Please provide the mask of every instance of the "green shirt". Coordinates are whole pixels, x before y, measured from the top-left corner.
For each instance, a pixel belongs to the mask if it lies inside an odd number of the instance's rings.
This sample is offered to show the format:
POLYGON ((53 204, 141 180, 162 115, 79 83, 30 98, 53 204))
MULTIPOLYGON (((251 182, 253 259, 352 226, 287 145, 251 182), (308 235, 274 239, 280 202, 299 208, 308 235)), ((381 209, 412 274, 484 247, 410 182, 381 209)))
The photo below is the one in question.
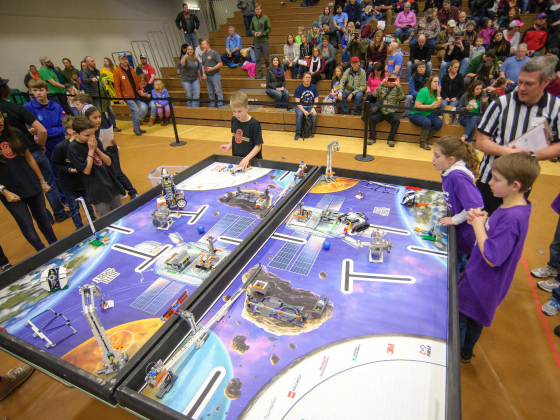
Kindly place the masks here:
POLYGON ((40 67, 39 74, 40 78, 48 84, 49 93, 53 94, 54 93, 64 93, 64 89, 55 86, 47 81, 51 79, 58 83, 58 79, 56 75, 53 70, 47 67, 43 66, 40 67))
POLYGON ((269 18, 266 16, 261 14, 261 17, 254 16, 251 22, 250 29, 253 36, 255 35, 255 32, 260 32, 262 36, 258 37, 253 38, 255 43, 261 43, 268 42, 268 36, 271 31, 271 24, 269 18))
MULTIPOLYGON (((423 87, 418 93, 416 99, 416 101, 418 101, 425 105, 430 105, 434 103, 435 102, 437 93, 435 92, 434 92, 432 97, 430 97, 429 91, 427 87, 423 87)), ((433 112, 431 111, 418 111, 414 110, 410 112, 412 113, 410 114, 422 114, 426 116, 433 112)))

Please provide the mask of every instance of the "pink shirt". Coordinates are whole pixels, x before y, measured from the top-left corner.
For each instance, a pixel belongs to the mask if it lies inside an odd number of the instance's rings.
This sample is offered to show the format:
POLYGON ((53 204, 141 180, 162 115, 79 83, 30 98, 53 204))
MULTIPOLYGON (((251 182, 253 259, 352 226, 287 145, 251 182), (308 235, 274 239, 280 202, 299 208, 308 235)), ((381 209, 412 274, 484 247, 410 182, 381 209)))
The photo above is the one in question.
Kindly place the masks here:
POLYGON ((415 26, 417 22, 415 13, 411 11, 410 11, 407 16, 404 11, 398 14, 395 23, 394 23, 396 27, 400 28, 403 26, 409 25, 409 26, 413 27, 415 26))
POLYGON ((370 92, 372 92, 372 94, 385 77, 385 73, 381 78, 374 78, 374 73, 372 72, 369 77, 367 82, 367 86, 370 88, 370 92))

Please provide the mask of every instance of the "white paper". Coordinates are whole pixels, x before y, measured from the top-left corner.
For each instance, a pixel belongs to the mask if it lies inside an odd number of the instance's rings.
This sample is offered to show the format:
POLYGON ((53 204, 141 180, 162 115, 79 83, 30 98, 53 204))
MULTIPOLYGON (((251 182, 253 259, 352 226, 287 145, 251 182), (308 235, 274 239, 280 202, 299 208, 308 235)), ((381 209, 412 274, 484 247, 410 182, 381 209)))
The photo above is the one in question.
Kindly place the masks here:
POLYGON ((113 128, 112 126, 107 129, 100 129, 99 138, 102 143, 104 148, 106 148, 110 146, 112 146, 111 141, 114 139, 113 128))
POLYGON ((508 144, 508 147, 513 148, 514 145, 518 148, 530 151, 537 151, 548 147, 547 136, 548 125, 545 121, 534 128, 513 141, 508 144))

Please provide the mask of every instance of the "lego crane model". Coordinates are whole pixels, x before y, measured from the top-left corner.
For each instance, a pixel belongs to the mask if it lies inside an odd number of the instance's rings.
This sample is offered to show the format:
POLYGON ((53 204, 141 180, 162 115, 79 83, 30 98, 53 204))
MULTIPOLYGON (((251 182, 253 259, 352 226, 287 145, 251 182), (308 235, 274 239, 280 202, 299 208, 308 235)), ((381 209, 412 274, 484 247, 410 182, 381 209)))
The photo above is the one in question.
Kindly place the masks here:
POLYGON ((332 153, 340 150, 338 140, 335 140, 328 145, 327 153, 327 166, 325 174, 325 181, 328 182, 334 182, 335 180, 334 173, 332 169, 332 153))
POLYGON ((128 361, 128 356, 126 352, 122 351, 122 345, 114 349, 97 315, 94 300, 95 296, 100 296, 100 288, 92 284, 87 284, 82 287, 79 287, 79 291, 82 301, 83 314, 96 340, 102 351, 102 357, 105 364, 104 368, 98 371, 98 374, 111 374, 119 371, 128 361))

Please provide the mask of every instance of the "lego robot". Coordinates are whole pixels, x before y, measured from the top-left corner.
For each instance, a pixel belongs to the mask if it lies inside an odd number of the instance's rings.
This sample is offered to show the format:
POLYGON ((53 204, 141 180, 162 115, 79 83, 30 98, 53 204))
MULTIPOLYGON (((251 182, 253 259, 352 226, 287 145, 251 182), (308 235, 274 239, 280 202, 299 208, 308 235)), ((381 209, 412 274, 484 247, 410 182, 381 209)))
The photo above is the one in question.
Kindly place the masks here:
POLYGON ((44 270, 40 278, 40 286, 45 290, 49 292, 55 292, 64 289, 68 289, 67 275, 67 271, 66 267, 62 266, 60 267, 52 268, 44 270))
POLYGON ((248 166, 244 169, 241 168, 241 167, 230 164, 229 166, 228 164, 228 169, 231 175, 234 176, 238 174, 239 173, 243 173, 253 168, 249 166, 248 166))
POLYGON ((338 140, 335 140, 329 144, 327 150, 327 165, 325 175, 325 181, 329 183, 332 182, 336 181, 336 178, 334 177, 334 173, 332 169, 332 153, 340 150, 340 146, 339 145, 338 140))
POLYGON ((168 203, 166 199, 160 196, 156 201, 157 205, 157 209, 153 210, 151 214, 152 216, 152 224, 160 230, 167 231, 173 225, 175 221, 172 217, 173 216, 171 212, 168 207, 168 203))
POLYGON ((181 210, 187 206, 187 202, 184 196, 183 192, 177 190, 175 185, 173 181, 173 176, 168 174, 166 170, 163 167, 161 176, 162 196, 166 200, 168 209, 179 208, 177 209, 181 210))
POLYGON ((337 217, 342 222, 349 225, 344 230, 345 232, 358 233, 366 230, 371 226, 368 222, 368 218, 363 213, 357 212, 348 212, 337 217))
POLYGON ((393 246, 390 239, 384 240, 386 233, 378 229, 372 232, 371 237, 371 243, 369 249, 369 262, 378 263, 383 263, 383 252, 385 251, 389 254, 393 246))
POLYGON ((304 162, 303 160, 302 160, 297 171, 296 170, 295 176, 299 179, 303 179, 305 176, 305 172, 307 168, 307 166, 304 162))

